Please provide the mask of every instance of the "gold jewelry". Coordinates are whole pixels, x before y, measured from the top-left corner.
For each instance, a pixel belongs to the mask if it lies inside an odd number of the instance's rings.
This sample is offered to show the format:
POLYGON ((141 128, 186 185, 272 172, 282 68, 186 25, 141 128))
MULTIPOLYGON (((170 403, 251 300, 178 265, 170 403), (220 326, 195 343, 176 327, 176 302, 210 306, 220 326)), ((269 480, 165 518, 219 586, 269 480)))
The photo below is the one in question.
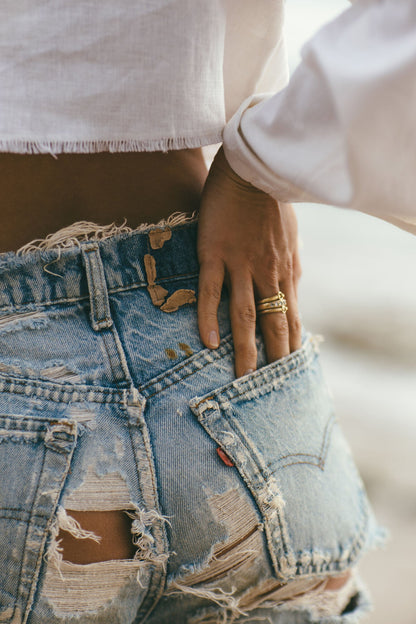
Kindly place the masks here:
POLYGON ((284 314, 288 311, 287 303, 284 295, 280 290, 278 293, 270 297, 262 299, 257 302, 256 309, 259 314, 267 314, 271 313, 280 312, 284 314))

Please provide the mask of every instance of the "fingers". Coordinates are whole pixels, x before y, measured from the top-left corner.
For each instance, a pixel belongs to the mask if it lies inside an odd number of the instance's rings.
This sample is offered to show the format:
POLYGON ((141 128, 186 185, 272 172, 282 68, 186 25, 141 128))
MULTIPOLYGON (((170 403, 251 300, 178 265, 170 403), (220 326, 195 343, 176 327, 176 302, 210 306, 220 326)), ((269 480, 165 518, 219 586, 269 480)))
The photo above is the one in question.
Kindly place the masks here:
MULTIPOLYGON (((230 275, 230 316, 234 347, 236 377, 240 377, 256 369, 257 363, 257 353, 255 337, 256 319, 256 313, 252 279, 250 275, 245 276, 237 274, 230 275)), ((225 272, 223 263, 210 263, 204 262, 200 267, 198 305, 198 320, 199 330, 202 342, 209 348, 217 348, 219 344, 219 334, 217 314, 225 272)))
MULTIPOLYGON (((280 290, 285 294, 288 310, 286 314, 279 311, 267 314, 259 314, 256 310, 256 305, 252 275, 236 272, 229 274, 230 292, 230 313, 235 355, 235 371, 237 378, 257 369, 257 354, 255 336, 257 316, 266 348, 267 362, 273 362, 300 348, 301 344, 301 330, 296 291, 297 279, 291 275, 279 283, 277 279, 268 280, 267 284, 259 282, 255 284, 257 300, 275 295, 280 290)), ((220 340, 217 315, 225 273, 224 263, 220 262, 203 262, 200 268, 198 306, 198 324, 202 342, 209 348, 217 348, 220 340)))
POLYGON ((212 349, 218 347, 220 337, 217 317, 223 283, 226 277, 230 295, 230 315, 235 353, 235 370, 237 377, 257 368, 257 357, 255 337, 256 316, 262 331, 268 363, 282 358, 301 346, 301 332, 297 301, 297 286, 301 272, 297 244, 297 233, 296 218, 292 207, 288 205, 281 206, 265 194, 246 195, 239 190, 234 198, 229 178, 222 176, 217 184, 212 182, 204 187, 204 197, 201 201, 198 235, 198 256, 200 264, 198 307, 198 322, 201 339, 205 346, 212 349), (285 295, 288 308, 287 315, 279 311, 267 314, 257 314, 255 301, 276 295, 280 289, 285 295), (257 208, 253 212, 253 201, 257 208))
POLYGON ((217 313, 224 279, 224 265, 220 262, 203 262, 200 266, 198 303, 198 323, 201 340, 207 348, 217 348, 220 340, 219 333, 217 313))
POLYGON ((257 352, 255 336, 256 322, 256 312, 252 279, 250 274, 235 273, 230 275, 230 316, 234 347, 235 361, 235 373, 237 378, 255 370, 257 366, 257 352))

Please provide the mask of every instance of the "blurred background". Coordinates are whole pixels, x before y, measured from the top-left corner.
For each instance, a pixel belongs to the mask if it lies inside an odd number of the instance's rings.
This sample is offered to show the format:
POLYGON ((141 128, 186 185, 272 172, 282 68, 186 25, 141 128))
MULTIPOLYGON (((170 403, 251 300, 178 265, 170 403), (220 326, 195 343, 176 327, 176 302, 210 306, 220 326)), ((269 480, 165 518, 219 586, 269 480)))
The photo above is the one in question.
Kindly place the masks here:
MULTIPOLYGON (((416 624, 416 291, 415 280, 416 258, 416 238, 388 224, 374 218, 340 209, 303 203, 297 207, 302 245, 303 274, 300 293, 304 322, 309 329, 324 336, 325 340, 321 347, 326 375, 334 397, 338 414, 353 450, 379 521, 390 530, 390 538, 385 550, 367 555, 361 566, 362 574, 370 588, 375 604, 375 611, 367 620, 368 624, 416 624)), ((286 0, 287 40, 291 72, 299 62, 301 46, 321 25, 349 6, 348 0, 286 0)))

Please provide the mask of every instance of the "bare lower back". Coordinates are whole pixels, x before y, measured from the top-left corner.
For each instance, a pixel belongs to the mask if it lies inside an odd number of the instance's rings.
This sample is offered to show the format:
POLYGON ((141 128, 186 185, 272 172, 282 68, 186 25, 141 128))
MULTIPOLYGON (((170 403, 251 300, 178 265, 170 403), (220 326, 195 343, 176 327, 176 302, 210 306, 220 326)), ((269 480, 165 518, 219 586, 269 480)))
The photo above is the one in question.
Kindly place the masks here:
POLYGON ((35 238, 41 238, 76 221, 85 220, 101 224, 120 223, 126 218, 128 226, 135 227, 144 222, 154 223, 176 211, 191 212, 198 208, 200 196, 207 172, 201 149, 189 149, 164 153, 160 152, 79 154, 62 154, 55 158, 49 155, 25 155, 4 153, 0 154, 0 206, 2 217, 2 226, 0 230, 0 252, 15 250, 35 238))

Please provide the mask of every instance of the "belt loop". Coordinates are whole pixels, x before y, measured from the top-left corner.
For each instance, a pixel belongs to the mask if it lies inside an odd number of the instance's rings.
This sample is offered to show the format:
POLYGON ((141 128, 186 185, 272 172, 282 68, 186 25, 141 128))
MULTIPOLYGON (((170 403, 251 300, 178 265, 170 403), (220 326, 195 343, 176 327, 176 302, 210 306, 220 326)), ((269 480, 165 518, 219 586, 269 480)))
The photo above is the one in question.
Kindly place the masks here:
POLYGON ((111 327, 113 323, 110 310, 107 287, 105 279, 104 269, 99 250, 98 243, 91 243, 81 244, 82 255, 87 277, 90 302, 90 316, 93 329, 97 331, 111 327))

